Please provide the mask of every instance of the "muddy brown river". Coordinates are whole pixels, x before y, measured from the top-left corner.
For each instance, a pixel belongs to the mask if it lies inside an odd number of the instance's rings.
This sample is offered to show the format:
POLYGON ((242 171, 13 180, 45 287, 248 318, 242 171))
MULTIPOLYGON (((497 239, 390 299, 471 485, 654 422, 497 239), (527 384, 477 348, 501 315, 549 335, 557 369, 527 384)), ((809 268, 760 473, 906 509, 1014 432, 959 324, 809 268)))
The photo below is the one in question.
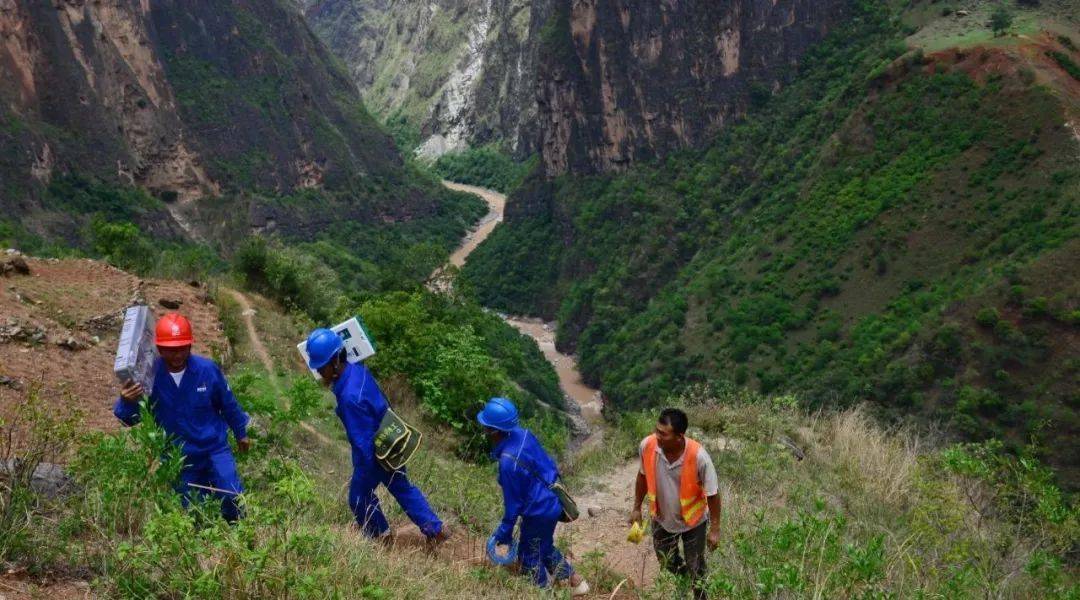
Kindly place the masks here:
MULTIPOLYGON (((602 398, 600 392, 583 383, 574 357, 558 352, 555 347, 555 325, 531 318, 508 316, 503 316, 504 321, 535 340, 546 358, 556 370, 562 390, 568 398, 580 407, 582 416, 590 423, 597 423, 601 420, 602 398)), ((497 224, 502 221, 506 198, 503 194, 487 189, 443 180, 443 185, 450 189, 471 193, 481 197, 488 205, 489 211, 474 230, 467 234, 462 244, 450 257, 450 263, 460 268, 479 244, 491 234, 497 224)))

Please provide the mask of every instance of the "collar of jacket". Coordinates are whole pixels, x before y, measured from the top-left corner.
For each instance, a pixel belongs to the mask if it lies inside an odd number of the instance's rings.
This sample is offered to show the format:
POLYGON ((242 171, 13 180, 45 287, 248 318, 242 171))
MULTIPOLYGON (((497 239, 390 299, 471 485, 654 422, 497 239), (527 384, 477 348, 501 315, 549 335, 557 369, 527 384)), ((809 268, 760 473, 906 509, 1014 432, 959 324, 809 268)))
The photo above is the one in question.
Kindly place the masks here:
POLYGON ((527 434, 526 430, 519 426, 507 432, 507 436, 494 446, 491 452, 492 459, 499 461, 503 453, 507 451, 508 447, 516 440, 519 446, 524 443, 524 438, 527 434))
POLYGON ((335 395, 339 397, 345 390, 348 384, 348 380, 356 373, 359 367, 352 363, 347 363, 341 374, 332 386, 332 390, 335 395))
MULTIPOLYGON (((155 382, 157 377, 171 377, 172 373, 168 368, 163 358, 159 357, 157 359, 157 375, 155 375, 155 382)), ((192 368, 192 364, 195 354, 190 354, 187 359, 184 366, 184 370, 185 376, 192 368)))

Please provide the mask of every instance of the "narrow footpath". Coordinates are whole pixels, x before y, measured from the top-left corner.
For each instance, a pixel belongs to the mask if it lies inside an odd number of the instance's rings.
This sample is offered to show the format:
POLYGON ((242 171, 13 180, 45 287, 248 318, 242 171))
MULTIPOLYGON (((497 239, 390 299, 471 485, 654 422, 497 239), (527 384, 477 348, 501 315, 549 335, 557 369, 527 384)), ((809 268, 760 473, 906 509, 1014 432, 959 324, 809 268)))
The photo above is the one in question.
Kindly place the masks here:
MULTIPOLYGON (((656 576, 657 566, 649 543, 634 545, 626 542, 626 521, 637 465, 632 461, 614 466, 610 472, 589 482, 585 489, 574 494, 584 513, 576 523, 560 525, 558 537, 565 540, 572 559, 579 564, 588 556, 601 561, 606 571, 623 583, 616 594, 601 594, 605 598, 633 598, 633 589, 647 587, 656 576)), ((605 428, 601 414, 602 394, 583 382, 574 357, 558 352, 555 347, 555 325, 538 319, 502 315, 504 321, 535 340, 546 358, 555 367, 571 418, 583 420, 588 426, 588 435, 574 446, 577 453, 603 443, 605 428)), ((474 249, 489 236, 497 224, 503 220, 505 196, 495 191, 443 181, 447 188, 476 194, 487 202, 490 211, 463 239, 462 244, 451 256, 448 264, 460 268, 474 249)), ((237 302, 251 351, 266 370, 272 386, 283 396, 272 358, 261 339, 254 322, 256 311, 248 297, 238 290, 228 289, 228 293, 237 302)), ((466 534, 440 550, 439 555, 451 563, 479 564, 483 540, 466 534)), ((413 524, 404 524, 394 530, 398 540, 394 547, 401 552, 423 552, 422 537, 413 524)), ((433 290, 448 292, 453 282, 440 276, 448 267, 442 267, 432 274, 433 290)), ((325 446, 334 444, 329 438, 306 422, 301 422, 303 429, 325 446)))
MULTIPOLYGON (((631 587, 642 588, 651 584, 657 573, 658 567, 649 542, 635 545, 626 541, 627 527, 626 523, 634 483, 638 470, 636 460, 614 466, 610 473, 589 483, 590 491, 575 497, 584 513, 576 523, 560 525, 558 536, 567 540, 571 557, 578 561, 587 556, 597 556, 608 570, 624 581, 623 592, 628 592, 631 587)), ((567 402, 570 412, 580 414, 589 427, 589 435, 576 447, 578 452, 602 443, 605 429, 602 417, 603 400, 601 392, 584 384, 575 357, 559 352, 555 346, 555 323, 544 323, 541 319, 502 315, 503 320, 536 341, 545 357, 555 369, 567 402)), ((473 193, 486 201, 490 210, 474 230, 467 234, 461 246, 451 255, 450 264, 460 268, 474 249, 485 239, 503 219, 506 199, 504 195, 487 189, 443 181, 443 185, 451 189, 473 193)))
MULTIPOLYGON (((227 291, 237 303, 241 310, 241 316, 244 323, 248 341, 254 354, 268 374, 269 381, 277 396, 285 401, 284 409, 288 410, 288 396, 283 393, 273 362, 255 327, 253 318, 256 312, 246 296, 238 290, 228 289, 227 291)), ((299 426, 325 446, 334 443, 329 438, 306 421, 300 421, 299 426)))

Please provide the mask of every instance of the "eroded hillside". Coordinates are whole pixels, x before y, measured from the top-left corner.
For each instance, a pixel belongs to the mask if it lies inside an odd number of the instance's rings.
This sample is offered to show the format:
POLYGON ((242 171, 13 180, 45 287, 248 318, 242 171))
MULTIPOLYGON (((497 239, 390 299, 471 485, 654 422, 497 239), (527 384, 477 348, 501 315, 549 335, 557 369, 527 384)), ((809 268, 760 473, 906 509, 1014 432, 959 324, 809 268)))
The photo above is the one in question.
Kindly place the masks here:
POLYGON ((27 233, 80 245, 81 227, 109 201, 97 198, 80 203, 72 189, 87 190, 90 196, 118 196, 130 185, 149 192, 147 200, 118 199, 115 215, 165 237, 232 243, 249 232, 276 232, 309 238, 332 223, 317 204, 332 206, 336 216, 369 223, 441 220, 442 189, 407 169, 390 138, 382 132, 362 106, 352 84, 293 8, 280 2, 142 2, 131 0, 44 3, 9 0, 0 5, 0 119, 0 170, 2 221, 27 233))

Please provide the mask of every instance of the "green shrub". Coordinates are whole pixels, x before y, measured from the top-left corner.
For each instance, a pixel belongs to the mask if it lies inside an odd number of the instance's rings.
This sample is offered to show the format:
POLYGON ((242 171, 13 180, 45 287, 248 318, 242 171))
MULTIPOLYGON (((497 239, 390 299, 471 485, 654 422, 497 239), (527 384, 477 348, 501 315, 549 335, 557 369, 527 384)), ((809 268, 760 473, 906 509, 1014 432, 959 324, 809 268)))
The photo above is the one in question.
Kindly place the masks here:
POLYGON ((433 172, 442 178, 457 182, 493 189, 503 193, 508 194, 517 188, 539 162, 535 156, 523 162, 517 162, 493 146, 485 146, 478 148, 471 148, 464 151, 445 154, 438 158, 432 167, 433 172))
POLYGON ((1061 68, 1065 70, 1072 78, 1080 81, 1080 66, 1067 55, 1057 51, 1047 51, 1047 55, 1055 60, 1061 68))
POLYGON ((992 328, 996 326, 1000 319, 1000 315, 996 309, 992 307, 984 307, 977 312, 975 318, 976 321, 981 327, 992 328))
MULTIPOLYGON (((561 395, 553 369, 545 362, 532 341, 517 334, 504 323, 494 324, 474 306, 460 305, 447 298, 428 293, 399 293, 378 296, 359 305, 355 312, 363 317, 370 332, 379 345, 378 353, 366 362, 381 378, 401 373, 410 381, 429 416, 452 427, 460 436, 463 442, 459 449, 462 456, 473 458, 481 457, 486 444, 474 417, 489 397, 508 396, 517 403, 524 418, 530 419, 549 411, 538 403, 538 399, 561 395)), ((565 420, 559 419, 558 428, 564 441, 566 436, 565 420)), ((544 426, 551 432, 552 423, 544 426)))
POLYGON ((974 508, 981 513, 992 510, 997 511, 1026 534, 1031 536, 1051 553, 1074 552, 1076 540, 1080 538, 1080 504, 1075 497, 1071 498, 1055 485, 1053 472, 1026 451, 1017 456, 1007 453, 1001 441, 991 440, 983 443, 954 445, 941 452, 942 463, 949 471, 969 480, 969 485, 977 483, 986 486, 980 489, 987 495, 971 500, 980 504, 974 508))
POLYGON ((1013 23, 1013 14, 1002 4, 998 4, 992 12, 989 23, 990 28, 993 30, 995 36, 1000 36, 1007 32, 1013 23))
POLYGON ((146 238, 133 223, 113 223, 107 222, 100 218, 95 218, 92 222, 90 228, 90 236, 91 248, 94 253, 101 256, 114 265, 122 269, 134 271, 144 271, 151 267, 155 251, 153 244, 146 238))
POLYGON ((236 270, 244 277, 247 285, 266 293, 286 306, 304 312, 318 322, 326 323, 339 312, 345 299, 341 291, 336 273, 319 260, 299 250, 268 241, 264 237, 250 237, 241 245, 233 259, 236 270))

